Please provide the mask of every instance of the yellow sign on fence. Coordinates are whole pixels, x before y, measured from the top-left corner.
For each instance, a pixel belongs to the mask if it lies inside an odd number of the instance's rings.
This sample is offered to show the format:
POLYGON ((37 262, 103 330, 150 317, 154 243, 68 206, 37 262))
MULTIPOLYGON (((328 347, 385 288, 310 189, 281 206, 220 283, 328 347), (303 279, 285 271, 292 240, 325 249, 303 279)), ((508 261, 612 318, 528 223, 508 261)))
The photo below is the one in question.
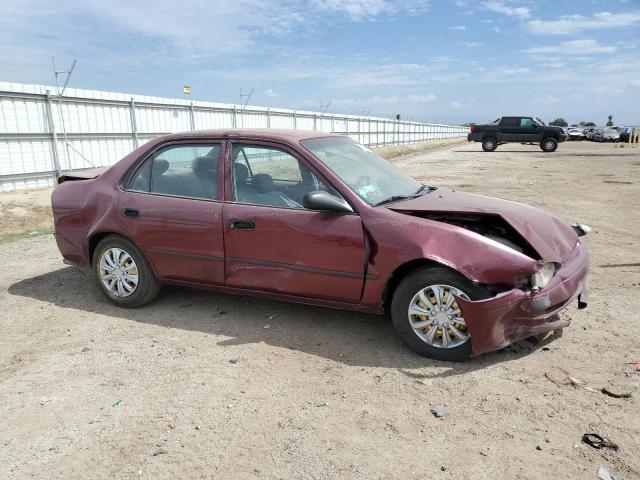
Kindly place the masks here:
POLYGON ((186 94, 190 94, 191 92, 190 86, 185 86, 187 85, 183 86, 183 93, 186 94))

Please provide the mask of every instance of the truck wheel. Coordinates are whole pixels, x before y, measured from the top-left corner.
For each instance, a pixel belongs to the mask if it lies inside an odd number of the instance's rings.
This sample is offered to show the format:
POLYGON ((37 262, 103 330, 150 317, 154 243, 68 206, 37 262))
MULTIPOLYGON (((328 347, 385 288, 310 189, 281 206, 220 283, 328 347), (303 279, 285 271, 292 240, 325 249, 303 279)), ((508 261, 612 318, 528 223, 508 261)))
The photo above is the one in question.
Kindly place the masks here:
POLYGON ((488 138, 483 139, 482 143, 482 147, 484 151, 489 152, 496 150, 498 143, 496 139, 490 137, 488 138))
POLYGON ((557 149, 558 145, 558 142, 553 138, 546 138, 542 140, 540 144, 540 148, 545 152, 553 152, 557 149))
POLYGON ((393 295, 390 311, 393 324, 404 343, 420 355, 446 361, 460 361, 469 357, 472 351, 469 333, 462 313, 455 299, 455 295, 468 300, 479 300, 490 298, 490 292, 482 285, 475 285, 459 273, 444 267, 422 267, 408 274, 399 284, 393 295))

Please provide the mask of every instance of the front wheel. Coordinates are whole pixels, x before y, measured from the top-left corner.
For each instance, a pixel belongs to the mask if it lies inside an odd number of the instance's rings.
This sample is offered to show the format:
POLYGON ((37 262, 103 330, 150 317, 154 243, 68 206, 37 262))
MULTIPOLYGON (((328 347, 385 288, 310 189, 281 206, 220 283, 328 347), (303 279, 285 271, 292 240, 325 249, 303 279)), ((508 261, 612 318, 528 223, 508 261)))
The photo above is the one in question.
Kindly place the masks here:
POLYGON ((122 307, 135 308, 143 305, 154 299, 160 290, 160 286, 152 270, 141 252, 133 243, 126 239, 118 236, 108 236, 99 242, 94 252, 93 259, 93 268, 95 280, 103 294, 113 303, 122 307))
POLYGON ((542 140, 540 144, 540 148, 545 152, 553 152, 557 149, 558 145, 558 142, 553 138, 546 138, 542 140))
POLYGON ((496 150, 498 143, 496 139, 492 138, 484 138, 482 142, 482 147, 484 151, 489 152, 496 150))
POLYGON ((490 293, 485 287, 473 284, 463 276, 452 270, 442 267, 424 267, 416 270, 407 275, 401 282, 394 293, 391 304, 391 317, 395 328, 401 338, 409 347, 420 355, 446 361, 462 361, 471 355, 471 344, 470 335, 461 310, 455 298, 456 296, 468 300, 481 300, 491 297, 490 293))

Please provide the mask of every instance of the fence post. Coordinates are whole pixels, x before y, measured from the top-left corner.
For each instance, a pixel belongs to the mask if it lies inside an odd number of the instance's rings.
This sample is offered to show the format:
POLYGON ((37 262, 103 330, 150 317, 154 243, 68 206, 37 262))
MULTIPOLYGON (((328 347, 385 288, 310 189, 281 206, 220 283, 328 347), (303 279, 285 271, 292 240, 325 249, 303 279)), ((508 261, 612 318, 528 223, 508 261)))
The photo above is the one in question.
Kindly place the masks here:
POLYGON ((383 135, 382 146, 385 146, 386 144, 386 120, 383 119, 383 128, 382 126, 383 133, 382 131, 383 135))
POLYGON ((331 117, 331 132, 332 134, 335 133, 335 117, 333 114, 331 117))
POLYGON ((267 128, 271 128, 271 116, 270 107, 267 107, 267 128))
POLYGON ((52 154, 54 166, 55 174, 55 180, 59 177, 61 172, 60 168, 58 150, 58 143, 57 134, 53 118, 52 111, 52 104, 50 92, 48 89, 46 92, 46 114, 50 132, 52 140, 52 154))
POLYGON ((233 128, 237 128, 237 109, 235 105, 233 106, 232 125, 233 128))
POLYGON ((134 149, 139 147, 139 143, 137 128, 137 123, 135 109, 135 102, 133 97, 131 97, 130 102, 130 117, 131 121, 132 137, 134 145, 134 149))
POLYGON ((314 114, 313 119, 313 127, 314 131, 317 131, 317 114, 314 114))
POLYGON ((293 119, 294 129, 297 129, 297 114, 295 110, 293 113, 293 119))
POLYGON ((190 104, 190 109, 189 107, 190 113, 190 123, 191 129, 193 132, 196 128, 195 127, 195 118, 194 105, 193 100, 190 104))

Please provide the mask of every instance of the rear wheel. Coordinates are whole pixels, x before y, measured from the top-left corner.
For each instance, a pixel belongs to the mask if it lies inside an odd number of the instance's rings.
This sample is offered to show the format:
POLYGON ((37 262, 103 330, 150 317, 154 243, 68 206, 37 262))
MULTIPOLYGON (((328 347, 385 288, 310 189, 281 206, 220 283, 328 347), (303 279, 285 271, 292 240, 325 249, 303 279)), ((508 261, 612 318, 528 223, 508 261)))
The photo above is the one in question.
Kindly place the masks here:
POLYGON ((556 150, 558 146, 558 142, 553 138, 546 138, 542 140, 540 144, 540 148, 545 152, 552 152, 556 150))
POLYGON ((489 152, 496 150, 496 149, 498 145, 498 141, 494 138, 489 137, 482 140, 482 147, 484 151, 489 152))
POLYGON ((480 300, 490 297, 490 292, 482 286, 475 286, 467 279, 455 271, 442 267, 425 267, 413 271, 402 280, 395 292, 391 304, 391 317, 395 328, 401 338, 409 347, 420 355, 446 361, 462 361, 471 355, 471 344, 469 332, 460 308, 455 298, 456 296, 467 300, 480 300))
POLYGON ((113 303, 119 306, 133 308, 141 306, 153 300, 159 292, 160 286, 152 270, 143 255, 135 245, 127 239, 117 236, 108 236, 99 242, 94 252, 93 259, 93 268, 95 280, 103 294, 113 303))

